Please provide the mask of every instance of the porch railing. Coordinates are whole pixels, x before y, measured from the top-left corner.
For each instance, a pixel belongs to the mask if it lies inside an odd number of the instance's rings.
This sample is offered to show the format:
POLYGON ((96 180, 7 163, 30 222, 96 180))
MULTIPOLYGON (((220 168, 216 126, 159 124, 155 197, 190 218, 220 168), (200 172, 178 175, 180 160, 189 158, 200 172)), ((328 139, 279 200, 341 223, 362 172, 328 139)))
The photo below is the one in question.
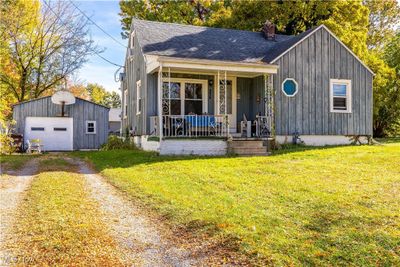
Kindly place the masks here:
MULTIPOLYGON (((227 115, 163 115, 162 118, 163 121, 162 126, 162 133, 163 137, 188 137, 192 138, 205 137, 228 137, 229 132, 228 117, 227 115)), ((150 116, 150 134, 156 136, 160 136, 159 116, 150 116)))

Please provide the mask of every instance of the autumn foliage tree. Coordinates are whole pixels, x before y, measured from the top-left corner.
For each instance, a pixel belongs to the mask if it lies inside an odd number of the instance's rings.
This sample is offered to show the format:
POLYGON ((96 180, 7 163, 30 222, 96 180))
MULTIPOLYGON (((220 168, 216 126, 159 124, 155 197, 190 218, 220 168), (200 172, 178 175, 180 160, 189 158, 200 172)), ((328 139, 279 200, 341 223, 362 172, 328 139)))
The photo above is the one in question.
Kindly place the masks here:
POLYGON ((0 20, 2 39, 7 40, 2 43, 2 50, 6 50, 0 69, 0 82, 2 87, 13 95, 18 102, 49 94, 53 90, 62 85, 66 78, 77 70, 87 61, 87 57, 99 51, 89 37, 88 20, 71 6, 69 2, 63 1, 15 0, 17 1, 3 1, 0 20))
POLYGON ((89 83, 86 88, 87 91, 91 101, 100 104, 107 106, 111 108, 116 108, 121 107, 121 100, 119 94, 115 92, 111 92, 107 91, 104 87, 98 84, 94 83, 89 83))

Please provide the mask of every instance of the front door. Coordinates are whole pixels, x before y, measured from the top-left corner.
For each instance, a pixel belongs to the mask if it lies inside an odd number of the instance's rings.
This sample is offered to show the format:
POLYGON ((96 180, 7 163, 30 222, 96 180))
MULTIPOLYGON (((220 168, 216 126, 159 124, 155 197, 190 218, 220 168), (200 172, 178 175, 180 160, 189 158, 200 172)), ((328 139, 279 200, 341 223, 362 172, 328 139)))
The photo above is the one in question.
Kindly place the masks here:
POLYGON ((217 114, 221 115, 226 114, 228 115, 229 125, 230 132, 237 133, 237 125, 236 112, 237 108, 236 104, 236 96, 237 92, 236 83, 236 77, 227 77, 226 80, 220 78, 218 89, 216 91, 216 108, 217 114))

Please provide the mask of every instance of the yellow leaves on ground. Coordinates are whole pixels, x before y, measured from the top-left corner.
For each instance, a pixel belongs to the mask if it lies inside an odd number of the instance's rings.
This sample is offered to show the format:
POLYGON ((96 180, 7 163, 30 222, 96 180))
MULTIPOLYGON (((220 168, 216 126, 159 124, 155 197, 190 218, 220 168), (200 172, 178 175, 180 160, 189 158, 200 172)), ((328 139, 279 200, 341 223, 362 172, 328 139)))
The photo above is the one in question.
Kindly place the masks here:
POLYGON ((24 202, 20 208, 16 230, 16 242, 12 248, 20 258, 30 258, 34 264, 42 266, 52 265, 85 266, 121 266, 123 257, 117 249, 114 240, 107 234, 107 230, 100 218, 97 205, 87 197, 83 177, 79 174, 74 172, 74 166, 61 159, 51 159, 41 161, 41 173, 35 178, 24 202))

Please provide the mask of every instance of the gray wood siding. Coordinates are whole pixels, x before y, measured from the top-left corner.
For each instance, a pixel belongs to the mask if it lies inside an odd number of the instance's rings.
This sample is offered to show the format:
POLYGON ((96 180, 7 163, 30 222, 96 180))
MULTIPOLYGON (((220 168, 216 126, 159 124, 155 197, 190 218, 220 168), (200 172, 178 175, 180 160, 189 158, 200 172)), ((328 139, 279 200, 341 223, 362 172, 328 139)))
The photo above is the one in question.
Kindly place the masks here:
MULTIPOLYGON (((73 150, 86 149, 97 149, 107 140, 109 129, 108 130, 109 108, 104 107, 82 99, 76 98, 76 104, 65 106, 65 112, 68 116, 73 118, 73 150), (86 134, 86 120, 91 120, 96 121, 96 134, 86 134)), ((24 134, 25 122, 25 117, 56 117, 61 115, 61 106, 53 103, 52 104, 51 97, 46 97, 26 102, 14 106, 13 111, 13 118, 16 122, 15 131, 24 134)))
MULTIPOLYGON (((123 81, 123 86, 127 91, 127 97, 126 101, 128 105, 127 112, 127 116, 126 120, 123 124, 123 131, 124 133, 126 128, 134 130, 135 135, 141 135, 146 133, 146 114, 148 114, 148 106, 147 104, 151 96, 148 95, 147 86, 147 76, 145 62, 144 57, 141 51, 141 48, 137 40, 136 35, 134 38, 134 43, 133 54, 132 58, 127 58, 125 65, 125 72, 126 74, 124 83, 123 81), (137 81, 141 80, 141 89, 142 109, 140 114, 137 114, 136 110, 137 94, 137 81)), ((131 45, 129 42, 129 46, 131 45)))
POLYGON ((292 135, 296 132, 305 135, 372 135, 372 75, 349 51, 322 27, 275 62, 279 65, 278 75, 274 75, 275 99, 275 126, 277 135, 292 135), (350 79, 352 83, 352 113, 330 113, 329 89, 330 79, 350 79), (282 82, 287 78, 294 78, 298 84, 298 93, 293 97, 287 97, 282 91, 282 82))

